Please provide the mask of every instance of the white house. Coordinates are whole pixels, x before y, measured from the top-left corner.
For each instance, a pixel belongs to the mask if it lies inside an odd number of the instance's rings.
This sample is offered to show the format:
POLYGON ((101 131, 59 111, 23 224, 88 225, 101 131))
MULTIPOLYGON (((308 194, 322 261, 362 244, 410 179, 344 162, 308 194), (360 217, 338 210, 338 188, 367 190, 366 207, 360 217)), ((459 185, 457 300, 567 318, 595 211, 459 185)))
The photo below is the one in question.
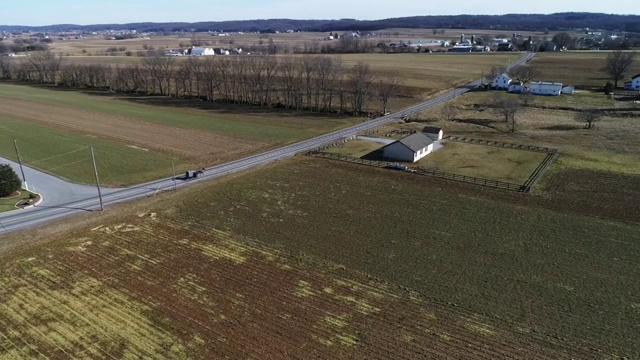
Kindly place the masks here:
POLYGON ((627 90, 640 90, 640 74, 639 74, 635 76, 633 76, 631 81, 627 82, 625 82, 624 87, 627 90))
POLYGON ((510 83, 508 90, 509 93, 521 93, 525 92, 525 86, 520 82, 514 82, 510 83))
POLYGON ((573 86, 564 86, 562 89, 562 94, 572 95, 575 94, 575 87, 573 86))
POLYGON ((495 78, 491 84, 491 88, 505 90, 507 90, 512 80, 506 73, 503 73, 495 78))
POLYGON ((537 81, 539 82, 531 82, 529 89, 529 93, 536 95, 545 95, 558 96, 561 94, 563 87, 563 83, 547 82, 537 81))
POLYGON ((433 127, 428 127, 428 126, 423 128, 422 132, 433 141, 438 141, 443 139, 443 131, 441 128, 433 127))
POLYGON ((208 48, 192 47, 189 52, 189 55, 196 56, 211 56, 216 54, 212 48, 208 48))
POLYGON ((396 161, 407 162, 416 162, 433 151, 433 147, 434 141, 429 138, 428 136, 421 132, 417 132, 387 145, 382 148, 382 152, 383 158, 396 161))

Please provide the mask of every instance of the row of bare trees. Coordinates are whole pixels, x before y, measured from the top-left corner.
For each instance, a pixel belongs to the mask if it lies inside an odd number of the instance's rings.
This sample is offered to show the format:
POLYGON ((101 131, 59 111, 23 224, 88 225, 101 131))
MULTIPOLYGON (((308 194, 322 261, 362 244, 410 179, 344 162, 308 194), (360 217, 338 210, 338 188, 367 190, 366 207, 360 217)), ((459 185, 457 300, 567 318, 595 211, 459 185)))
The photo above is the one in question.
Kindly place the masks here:
POLYGON ((377 111, 387 112, 390 99, 396 95, 402 84, 397 73, 378 78, 367 64, 361 63, 349 68, 338 59, 322 56, 281 57, 267 56, 223 57, 192 57, 185 59, 177 59, 173 57, 158 57, 144 58, 140 64, 122 65, 65 63, 63 58, 48 52, 35 53, 23 60, 0 58, 0 79, 46 84, 55 84, 68 87, 106 89, 116 92, 191 98, 214 102, 224 102, 247 105, 283 107, 287 109, 362 114, 366 109, 372 111, 372 103, 380 104, 377 111))

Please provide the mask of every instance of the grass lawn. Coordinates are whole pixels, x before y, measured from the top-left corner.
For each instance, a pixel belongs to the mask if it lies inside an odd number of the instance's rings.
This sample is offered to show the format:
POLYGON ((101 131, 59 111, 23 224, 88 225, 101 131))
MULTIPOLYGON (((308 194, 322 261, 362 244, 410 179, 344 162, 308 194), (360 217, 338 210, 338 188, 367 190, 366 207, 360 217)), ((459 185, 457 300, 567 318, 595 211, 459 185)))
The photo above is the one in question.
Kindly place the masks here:
MULTIPOLYGON (((431 298, 493 317, 514 322, 526 332, 556 334, 570 342, 587 343, 596 348, 620 355, 640 355, 638 336, 640 281, 635 255, 640 251, 640 233, 638 226, 544 209, 549 199, 500 193, 445 181, 322 159, 301 158, 289 163, 230 180, 227 185, 211 187, 182 198, 176 216, 203 233, 219 229, 296 253, 306 254, 413 289, 431 298)), ((558 207, 569 206, 571 199, 558 207)))
POLYGON ((416 163, 419 166, 427 168, 436 168, 440 171, 468 176, 488 179, 518 184, 524 183, 546 156, 547 154, 520 150, 507 149, 489 146, 462 143, 451 141, 445 141, 443 148, 427 156, 416 163))
POLYGON ((360 158, 361 157, 381 148, 384 144, 372 141, 356 139, 341 145, 323 150, 325 152, 360 158))
MULTIPOLYGON (((16 161, 13 139, 17 139, 24 163, 55 175, 80 183, 91 183, 95 181, 92 163, 90 158, 89 145, 94 146, 98 170, 103 184, 112 186, 132 184, 171 174, 171 159, 169 155, 154 151, 144 151, 106 140, 46 126, 0 118, 0 155, 16 161)), ((175 160, 180 170, 188 165, 179 159, 175 160)))
POLYGON ((15 206, 19 201, 23 200, 28 199, 31 194, 30 192, 24 190, 20 190, 20 194, 12 197, 4 198, 0 198, 0 213, 9 211, 16 210, 15 206))

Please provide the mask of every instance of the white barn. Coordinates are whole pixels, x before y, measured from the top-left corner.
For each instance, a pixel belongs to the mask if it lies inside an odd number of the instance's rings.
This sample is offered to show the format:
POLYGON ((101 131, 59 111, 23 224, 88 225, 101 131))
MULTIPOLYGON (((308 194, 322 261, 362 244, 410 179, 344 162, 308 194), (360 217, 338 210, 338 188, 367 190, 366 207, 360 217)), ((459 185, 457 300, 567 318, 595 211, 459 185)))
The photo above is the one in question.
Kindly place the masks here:
POLYGON ((490 86, 495 89, 507 90, 512 80, 506 73, 503 73, 495 78, 490 86))
POLYGON ((190 55, 195 56, 211 56, 216 54, 212 48, 208 48, 192 47, 189 52, 190 55))
POLYGON ((536 95, 543 95, 558 96, 562 93, 563 83, 547 82, 537 81, 539 82, 531 82, 529 89, 529 93, 536 95))
POLYGON ((382 149, 383 158, 390 160, 405 162, 416 162, 433 151, 433 147, 434 141, 423 133, 417 132, 385 146, 382 149))
POLYGON ((627 82, 624 83, 624 88, 627 90, 640 90, 640 74, 636 75, 637 76, 632 77, 631 81, 627 82))

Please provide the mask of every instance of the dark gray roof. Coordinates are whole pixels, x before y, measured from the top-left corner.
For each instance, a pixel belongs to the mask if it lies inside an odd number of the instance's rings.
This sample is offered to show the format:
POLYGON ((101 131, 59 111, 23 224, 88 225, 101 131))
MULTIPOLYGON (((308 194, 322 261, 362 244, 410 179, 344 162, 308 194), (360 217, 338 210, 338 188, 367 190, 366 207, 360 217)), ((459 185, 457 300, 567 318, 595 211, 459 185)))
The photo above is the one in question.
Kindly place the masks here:
POLYGON ((398 142, 404 145, 413 151, 416 152, 435 142, 422 133, 418 132, 398 140, 398 142))
POLYGON ((432 127, 426 126, 428 127, 424 127, 422 131, 424 133, 438 134, 443 129, 436 127, 432 127))
POLYGON ((635 79, 640 77, 640 74, 638 74, 634 76, 633 75, 632 79, 635 79))

